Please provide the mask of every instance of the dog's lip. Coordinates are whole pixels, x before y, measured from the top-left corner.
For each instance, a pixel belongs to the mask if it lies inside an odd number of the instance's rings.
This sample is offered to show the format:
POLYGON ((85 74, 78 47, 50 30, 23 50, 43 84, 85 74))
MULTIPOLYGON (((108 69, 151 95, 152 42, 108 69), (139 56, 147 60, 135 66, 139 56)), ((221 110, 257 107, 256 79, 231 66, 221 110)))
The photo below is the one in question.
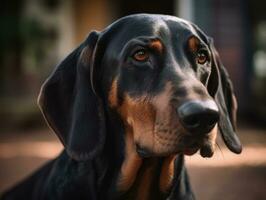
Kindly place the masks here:
POLYGON ((190 156, 196 153, 199 149, 198 147, 193 147, 195 148, 186 148, 183 150, 183 154, 190 156))
POLYGON ((140 157, 145 158, 151 157, 152 155, 152 154, 148 149, 144 148, 137 144, 136 145, 136 151, 140 157))
POLYGON ((186 136, 188 137, 184 137, 182 143, 183 143, 180 149, 182 150, 180 152, 184 154, 189 156, 193 155, 199 151, 200 149, 200 155, 203 157, 212 157, 214 150, 210 141, 205 137, 201 137, 195 138, 197 137, 186 136))
POLYGON ((200 155, 205 158, 208 157, 209 157, 209 158, 213 156, 214 152, 214 148, 210 142, 208 141, 206 141, 202 144, 197 144, 190 146, 184 147, 182 151, 183 154, 188 155, 190 156, 195 154, 199 149, 200 151, 200 155))
POLYGON ((203 157, 209 157, 209 158, 213 156, 214 152, 214 150, 213 146, 209 143, 205 143, 205 145, 204 143, 200 149, 200 155, 203 157))
POLYGON ((188 155, 190 156, 196 154, 194 153, 198 153, 197 152, 201 147, 202 146, 198 143, 193 143, 193 144, 186 146, 184 146, 182 150, 183 154, 188 155))
POLYGON ((184 137, 183 139, 183 143, 181 149, 181 153, 186 154, 184 155, 188 155, 190 156, 196 153, 201 147, 201 145, 199 144, 203 143, 198 140, 195 140, 195 138, 188 137, 184 137))

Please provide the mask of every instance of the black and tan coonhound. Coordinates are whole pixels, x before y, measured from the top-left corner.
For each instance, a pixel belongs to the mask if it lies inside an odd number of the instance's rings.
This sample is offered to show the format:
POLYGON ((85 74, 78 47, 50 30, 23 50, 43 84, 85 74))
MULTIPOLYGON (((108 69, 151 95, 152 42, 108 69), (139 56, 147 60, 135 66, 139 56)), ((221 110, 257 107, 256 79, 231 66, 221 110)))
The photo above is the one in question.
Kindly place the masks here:
POLYGON ((39 104, 46 121, 58 136, 65 148, 61 154, 36 172, 29 178, 4 194, 2 199, 49 200, 83 200, 134 199, 141 200, 152 199, 182 200, 195 199, 189 183, 188 177, 184 163, 184 155, 191 155, 199 151, 202 157, 212 157, 214 150, 218 128, 226 145, 233 153, 240 153, 242 148, 239 140, 235 133, 236 107, 237 107, 232 85, 226 70, 222 64, 210 38, 203 33, 197 26, 187 21, 173 16, 146 14, 136 14, 119 19, 101 32, 92 31, 84 42, 60 63, 43 85, 39 97, 39 104))

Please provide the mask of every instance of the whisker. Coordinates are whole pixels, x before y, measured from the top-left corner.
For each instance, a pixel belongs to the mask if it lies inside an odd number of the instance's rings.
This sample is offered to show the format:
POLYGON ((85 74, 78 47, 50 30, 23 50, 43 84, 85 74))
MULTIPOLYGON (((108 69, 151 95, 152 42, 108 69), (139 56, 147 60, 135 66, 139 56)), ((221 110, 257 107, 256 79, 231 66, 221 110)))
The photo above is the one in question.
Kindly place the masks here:
POLYGON ((225 159, 223 152, 221 148, 217 142, 215 142, 215 143, 220 151, 222 155, 223 159, 225 159))

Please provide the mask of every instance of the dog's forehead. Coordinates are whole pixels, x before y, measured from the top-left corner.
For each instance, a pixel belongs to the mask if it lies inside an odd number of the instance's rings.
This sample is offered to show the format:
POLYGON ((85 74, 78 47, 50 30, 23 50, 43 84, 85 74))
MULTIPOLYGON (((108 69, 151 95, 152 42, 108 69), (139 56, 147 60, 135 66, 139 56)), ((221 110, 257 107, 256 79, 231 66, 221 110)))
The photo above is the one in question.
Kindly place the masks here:
POLYGON ((144 25, 150 27, 154 27, 154 24, 158 24, 159 25, 163 23, 163 22, 167 23, 170 22, 172 27, 173 26, 175 25, 178 26, 182 29, 183 28, 189 27, 191 23, 189 21, 173 16, 166 15, 152 14, 133 14, 135 15, 130 15, 119 19, 113 23, 109 26, 106 28, 111 28, 114 26, 123 24, 124 25, 125 24, 129 26, 135 27, 136 25, 140 25, 140 26, 144 25))
POLYGON ((167 38, 173 37, 175 34, 179 38, 183 36, 194 32, 194 30, 190 22, 180 18, 172 16, 165 15, 147 14, 136 14, 134 15, 130 15, 122 18, 116 21, 107 27, 103 32, 105 34, 112 34, 112 40, 111 42, 116 40, 121 45, 125 44, 128 41, 134 38, 142 36, 153 37, 158 37, 162 39, 167 38))

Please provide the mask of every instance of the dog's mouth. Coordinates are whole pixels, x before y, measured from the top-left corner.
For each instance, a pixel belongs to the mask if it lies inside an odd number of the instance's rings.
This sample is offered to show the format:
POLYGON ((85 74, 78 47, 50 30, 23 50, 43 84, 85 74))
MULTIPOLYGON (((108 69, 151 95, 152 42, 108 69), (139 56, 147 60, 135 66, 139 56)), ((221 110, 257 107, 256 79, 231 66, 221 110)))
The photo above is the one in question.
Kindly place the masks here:
POLYGON ((193 147, 188 147, 183 149, 183 151, 180 151, 184 154, 190 156, 196 154, 194 153, 198 153, 196 152, 201 148, 197 146, 193 147))
POLYGON ((148 148, 146 148, 138 144, 136 144, 136 151, 140 157, 144 158, 155 157, 166 157, 175 154, 183 154, 189 156, 191 156, 195 154, 199 151, 200 155, 205 158, 206 157, 212 157, 214 153, 215 146, 214 145, 214 141, 208 137, 199 138, 195 138, 191 136, 184 136, 175 146, 175 148, 172 144, 168 146, 173 146, 170 148, 166 151, 162 150, 162 152, 154 152, 148 148))
POLYGON ((210 145, 206 145, 206 144, 202 146, 196 146, 184 148, 181 152, 185 155, 191 156, 195 154, 199 151, 200 151, 200 155, 203 157, 212 157, 214 153, 214 148, 210 145))
POLYGON ((148 158, 151 157, 156 156, 153 152, 148 149, 141 146, 137 144, 136 145, 136 151, 140 157, 144 158, 148 158))
POLYGON ((204 157, 212 157, 214 153, 215 146, 214 145, 215 141, 214 141, 208 137, 205 137, 197 139, 192 138, 188 137, 184 137, 183 141, 181 143, 182 145, 181 150, 180 152, 184 154, 189 156, 193 155, 199 151, 201 156, 204 157))

